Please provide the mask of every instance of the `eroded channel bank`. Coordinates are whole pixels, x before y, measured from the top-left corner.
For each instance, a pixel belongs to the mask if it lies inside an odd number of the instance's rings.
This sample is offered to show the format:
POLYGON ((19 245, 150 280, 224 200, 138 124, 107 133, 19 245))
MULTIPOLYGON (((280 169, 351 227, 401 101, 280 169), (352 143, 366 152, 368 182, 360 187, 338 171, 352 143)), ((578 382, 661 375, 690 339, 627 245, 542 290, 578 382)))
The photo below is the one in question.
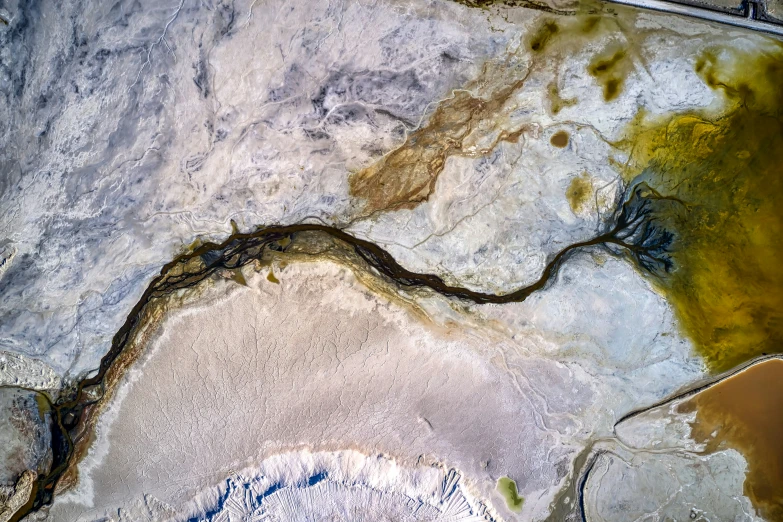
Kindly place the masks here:
POLYGON ((216 273, 232 273, 241 278, 238 269, 253 262, 263 262, 264 257, 276 253, 297 252, 318 255, 312 246, 329 242, 339 247, 347 261, 362 270, 373 271, 397 287, 406 290, 427 289, 443 295, 480 304, 489 303, 499 304, 522 301, 548 284, 571 254, 582 248, 600 246, 615 254, 627 254, 643 269, 656 274, 668 268, 667 251, 672 236, 652 223, 650 205, 658 196, 643 183, 630 189, 619 205, 614 218, 604 232, 591 239, 569 245, 551 258, 536 282, 506 294, 485 293, 451 285, 436 275, 411 272, 399 264, 387 251, 371 242, 356 237, 340 229, 320 224, 303 224, 263 227, 251 233, 234 233, 221 243, 202 244, 165 265, 130 312, 126 321, 114 337, 111 348, 103 358, 97 372, 65 391, 52 407, 52 470, 37 480, 31 500, 12 520, 17 520, 51 502, 55 492, 66 488, 75 481, 75 470, 72 465, 86 450, 91 440, 93 422, 126 368, 135 358, 133 348, 136 338, 142 336, 146 325, 155 321, 160 316, 155 307, 180 290, 192 288, 216 273), (311 244, 310 252, 305 252, 300 246, 311 244))

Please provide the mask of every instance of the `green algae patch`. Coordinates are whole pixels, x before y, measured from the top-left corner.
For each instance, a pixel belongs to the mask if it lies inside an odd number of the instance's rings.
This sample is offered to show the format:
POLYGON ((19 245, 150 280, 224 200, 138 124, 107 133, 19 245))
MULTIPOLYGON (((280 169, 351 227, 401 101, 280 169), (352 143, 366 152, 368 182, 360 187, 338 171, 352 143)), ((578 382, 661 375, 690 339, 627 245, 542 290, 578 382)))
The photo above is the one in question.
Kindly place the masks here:
POLYGON ((783 45, 770 41, 754 51, 710 50, 695 63, 696 72, 721 98, 720 114, 681 114, 652 120, 642 113, 631 125, 625 145, 631 156, 624 174, 632 185, 643 181, 663 197, 656 200, 651 220, 675 234, 670 253, 673 267, 670 273, 653 280, 670 301, 685 333, 691 338, 711 371, 724 371, 764 353, 779 352, 783 344, 783 240, 783 45))
POLYGON ((508 477, 501 477, 497 483, 497 489, 505 499, 508 509, 513 512, 517 513, 521 511, 525 499, 519 495, 517 490, 517 486, 514 480, 508 477))

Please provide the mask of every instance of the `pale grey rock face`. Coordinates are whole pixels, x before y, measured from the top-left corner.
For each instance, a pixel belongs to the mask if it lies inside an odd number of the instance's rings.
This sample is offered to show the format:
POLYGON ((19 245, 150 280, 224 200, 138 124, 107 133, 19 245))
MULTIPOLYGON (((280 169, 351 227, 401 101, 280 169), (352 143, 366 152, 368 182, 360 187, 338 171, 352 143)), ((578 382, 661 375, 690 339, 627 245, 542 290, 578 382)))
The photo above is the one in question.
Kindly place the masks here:
POLYGON ((429 105, 463 83, 503 41, 465 30, 483 21, 479 13, 446 4, 431 5, 286 3, 273 7, 243 3, 70 3, 8 6, 10 25, 1 29, 3 69, 2 139, 3 201, 0 228, 5 250, 15 253, 3 266, 0 348, 42 358, 60 374, 76 375, 93 368, 153 274, 195 236, 220 238, 231 231, 231 218, 245 229, 260 224, 296 222, 310 216, 338 223, 350 216, 346 173, 400 144, 406 130, 417 125, 429 105))
POLYGON ((697 414, 678 412, 684 399, 671 402, 625 420, 615 426, 617 440, 602 447, 605 452, 599 457, 589 475, 585 487, 586 512, 591 520, 608 521, 643 520, 655 521, 674 520, 708 520, 761 521, 743 489, 748 464, 740 453, 730 448, 713 452, 705 452, 704 444, 699 444, 691 438, 691 426, 697 414))
POLYGON ((51 462, 50 418, 47 412, 39 406, 35 393, 11 388, 0 388, 0 438, 3 442, 0 446, 0 486, 13 488, 17 480, 25 470, 33 470, 37 472, 46 472, 51 462))
POLYGON ((61 379, 54 370, 42 361, 17 353, 0 351, 0 386, 16 386, 41 390, 57 391, 61 385, 61 379))
MULTIPOLYGON (((654 113, 709 104, 713 94, 697 79, 687 56, 714 40, 719 31, 705 24, 689 24, 690 39, 660 38, 649 48, 648 68, 635 71, 623 96, 606 112, 599 87, 582 69, 603 43, 595 42, 562 63, 535 65, 523 45, 540 15, 533 11, 509 11, 507 20, 447 2, 322 4, 304 1, 272 6, 241 2, 119 3, 8 4, 9 25, 2 27, 3 143, 0 164, 4 173, 0 222, 3 251, 0 349, 37 357, 63 376, 75 377, 94 368, 151 277, 184 246, 197 237, 219 239, 230 233, 232 218, 244 231, 261 224, 298 222, 307 218, 351 226, 350 231, 378 242, 412 270, 434 272, 461 284, 492 291, 505 291, 537 279, 547 257, 572 242, 592 236, 617 195, 616 174, 609 165, 610 148, 606 143, 642 105, 654 113), (453 91, 480 77, 485 62, 515 62, 471 89, 476 96, 491 95, 495 88, 531 75, 489 128, 467 138, 479 148, 501 130, 528 129, 516 143, 503 143, 481 158, 449 158, 430 201, 412 210, 400 210, 368 220, 348 195, 348 175, 396 147, 453 91), (575 216, 563 195, 572 177, 587 170, 602 193, 600 205, 575 216), (551 117, 542 93, 553 80, 563 85, 562 97, 581 101, 551 117), (548 137, 563 128, 575 134, 566 150, 551 147, 548 137)), ((640 26, 669 23, 667 18, 640 15, 640 26)))
MULTIPOLYGON (((471 290, 503 294, 535 282, 558 251, 606 231, 626 188, 620 172, 629 155, 616 145, 640 111, 652 118, 718 106, 718 97, 695 72, 696 55, 728 40, 738 48, 753 48, 763 37, 661 14, 620 12, 595 36, 562 48, 553 59, 536 59, 529 42, 548 15, 528 9, 480 10, 441 0, 322 2, 65 0, 59 3, 7 2, 1 8, 0 39, 0 397, 23 397, 30 413, 36 390, 56 391, 96 370, 127 317, 161 267, 198 240, 220 241, 233 232, 270 224, 325 223, 382 247, 404 267, 471 290), (455 116, 429 148, 448 150, 432 160, 410 153, 416 165, 436 166, 429 188, 380 209, 358 196, 351 181, 414 142, 458 100, 467 100, 468 124, 455 116), (593 58, 615 45, 632 48, 622 91, 608 104, 601 84, 586 71, 593 58), (588 188, 580 201, 573 194, 575 183, 588 188), (553 110, 552 89, 563 106, 553 110)), ((106 404, 73 487, 31 520, 301 520, 326 514, 350 520, 543 520, 576 515, 583 503, 590 520, 757 520, 742 488, 746 462, 735 450, 699 456, 686 420, 660 408, 626 420, 626 414, 656 404, 706 375, 706 369, 675 321, 673 309, 632 263, 601 248, 587 248, 568 257, 545 286, 522 302, 482 306, 432 293, 401 290, 369 271, 315 255, 307 262, 246 267, 240 272, 211 278, 160 321, 106 404), (523 504, 513 511, 495 487, 504 475, 514 480, 523 504)), ((47 468, 48 430, 12 433, 10 420, 0 426, 7 453, 25 457, 0 469, 9 485, 25 470, 47 468)), ((0 417, 16 415, 12 399, 0 399, 0 417)))

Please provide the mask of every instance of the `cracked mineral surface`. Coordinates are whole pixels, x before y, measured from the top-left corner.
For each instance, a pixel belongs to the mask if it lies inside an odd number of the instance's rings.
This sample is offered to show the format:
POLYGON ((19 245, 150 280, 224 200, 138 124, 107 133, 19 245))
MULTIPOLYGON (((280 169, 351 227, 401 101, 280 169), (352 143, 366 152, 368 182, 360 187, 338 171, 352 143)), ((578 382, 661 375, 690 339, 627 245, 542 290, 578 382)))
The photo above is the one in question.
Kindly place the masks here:
MULTIPOLYGON (((0 1, 0 482, 0 521, 303 521, 308 520, 499 521, 783 521, 781 342, 783 338, 783 242, 783 43, 773 36, 715 22, 595 1, 306 0, 0 1)), ((733 17, 750 8, 752 21, 775 20, 780 2, 698 2, 733 17)))

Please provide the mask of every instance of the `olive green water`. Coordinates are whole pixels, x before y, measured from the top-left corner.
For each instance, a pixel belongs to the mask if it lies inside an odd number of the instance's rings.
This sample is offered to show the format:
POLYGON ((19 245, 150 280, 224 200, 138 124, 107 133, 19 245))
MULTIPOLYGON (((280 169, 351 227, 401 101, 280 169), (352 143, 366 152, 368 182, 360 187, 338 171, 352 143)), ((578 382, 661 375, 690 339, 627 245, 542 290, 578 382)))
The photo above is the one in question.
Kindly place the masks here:
POLYGON ((672 252, 674 271, 654 281, 673 305, 682 328, 692 339, 708 365, 715 372, 724 371, 764 353, 780 352, 783 346, 783 217, 783 44, 771 41, 757 49, 744 51, 725 49, 709 50, 696 60, 695 69, 704 82, 718 94, 723 103, 720 114, 712 116, 694 113, 651 119, 642 114, 631 124, 625 146, 632 153, 626 177, 646 181, 661 194, 678 199, 661 200, 656 206, 654 217, 658 223, 676 234, 672 252))
POLYGON ((515 481, 508 477, 502 477, 498 480, 497 489, 505 499, 508 509, 513 512, 520 512, 524 502, 524 498, 519 495, 515 481))

